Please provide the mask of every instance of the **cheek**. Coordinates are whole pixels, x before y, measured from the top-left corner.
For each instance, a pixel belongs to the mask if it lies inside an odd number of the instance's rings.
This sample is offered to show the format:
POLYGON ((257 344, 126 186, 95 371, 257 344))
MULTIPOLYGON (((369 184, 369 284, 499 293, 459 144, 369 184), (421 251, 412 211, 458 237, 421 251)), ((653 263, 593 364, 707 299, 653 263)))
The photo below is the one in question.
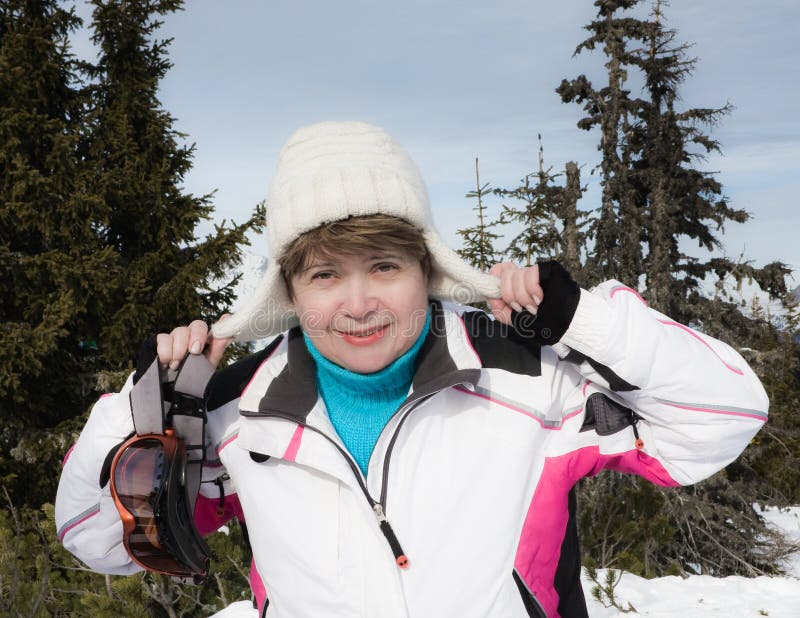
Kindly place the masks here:
POLYGON ((324 296, 307 291, 303 291, 295 294, 293 301, 295 311, 300 321, 301 326, 304 332, 308 333, 312 333, 326 328, 330 320, 330 312, 326 306, 324 296))
POLYGON ((403 316, 403 321, 408 324, 421 326, 424 322, 428 309, 428 301, 427 288, 417 285, 410 289, 405 289, 396 297, 398 313, 403 316))

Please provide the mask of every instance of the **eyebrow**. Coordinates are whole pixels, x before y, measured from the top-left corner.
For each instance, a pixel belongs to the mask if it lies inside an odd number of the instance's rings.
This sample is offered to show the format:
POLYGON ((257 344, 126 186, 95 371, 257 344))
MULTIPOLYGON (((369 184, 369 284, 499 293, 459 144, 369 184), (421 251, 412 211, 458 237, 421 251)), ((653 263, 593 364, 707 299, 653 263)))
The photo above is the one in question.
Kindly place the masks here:
MULTIPOLYGON (((388 252, 386 253, 378 253, 370 255, 367 259, 367 261, 376 261, 390 259, 401 261, 405 259, 401 254, 397 253, 388 252)), ((316 261, 300 271, 304 273, 310 270, 320 268, 330 268, 336 266, 335 262, 331 261, 316 262, 316 261)))
POLYGON ((330 268, 335 265, 331 262, 315 262, 304 268, 299 272, 305 273, 313 269, 322 268, 330 268))
POLYGON ((387 252, 387 253, 374 254, 367 259, 371 261, 373 260, 394 259, 399 261, 403 259, 401 255, 399 254, 387 252))

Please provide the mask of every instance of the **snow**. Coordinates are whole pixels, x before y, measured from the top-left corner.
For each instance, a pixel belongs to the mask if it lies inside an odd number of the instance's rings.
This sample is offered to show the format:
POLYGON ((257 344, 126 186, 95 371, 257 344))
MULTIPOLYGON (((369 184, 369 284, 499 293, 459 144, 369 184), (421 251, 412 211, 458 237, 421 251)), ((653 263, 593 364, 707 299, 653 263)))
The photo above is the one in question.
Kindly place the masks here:
MULTIPOLYGON (((638 616, 659 617, 730 617, 769 616, 775 618, 798 618, 800 614, 800 580, 789 578, 778 578, 762 577, 751 579, 740 577, 716 578, 708 576, 691 576, 686 579, 673 576, 647 580, 625 572, 615 591, 620 607, 628 607, 628 602, 638 611, 638 616)), ((589 612, 592 618, 614 618, 633 615, 623 613, 614 608, 605 608, 592 597, 589 601, 589 612)), ((591 594, 592 583, 584 580, 584 591, 588 599, 591 594)))
MULTIPOLYGON (((648 580, 625 572, 614 591, 619 605, 627 608, 629 602, 637 612, 624 613, 614 608, 606 608, 592 597, 591 591, 594 584, 584 576, 583 585, 591 618, 615 618, 641 616, 656 618, 745 618, 765 616, 772 618, 800 618, 800 552, 787 565, 787 575, 783 577, 766 577, 750 578, 738 577, 714 578, 709 576, 665 577, 648 580)), ((789 538, 800 545, 800 506, 783 509, 765 507, 763 515, 769 524, 783 531, 789 538)), ((214 614, 214 618, 257 618, 257 612, 249 601, 239 601, 214 614)), ((604 582, 605 571, 601 569, 598 573, 598 580, 604 582)))
POLYGON ((213 614, 212 618, 258 618, 258 613, 256 609, 254 609, 250 601, 239 601, 230 605, 221 611, 213 614))

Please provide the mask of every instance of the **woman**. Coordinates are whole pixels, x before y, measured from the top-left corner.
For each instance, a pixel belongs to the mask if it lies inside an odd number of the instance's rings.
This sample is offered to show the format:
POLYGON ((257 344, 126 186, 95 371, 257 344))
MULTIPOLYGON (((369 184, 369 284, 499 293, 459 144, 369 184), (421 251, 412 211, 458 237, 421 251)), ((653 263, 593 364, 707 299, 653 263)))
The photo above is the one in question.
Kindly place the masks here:
MULTIPOLYGON (((324 123, 299 130, 282 150, 268 202, 271 262, 260 286, 244 308, 208 330, 201 321, 158 336, 157 351, 161 363, 177 366, 187 353, 204 353, 215 366, 230 341, 273 338, 263 351, 216 373, 207 392, 209 453, 203 479, 223 479, 225 512, 208 516, 219 497, 212 483, 204 483, 195 516, 201 529, 210 530, 237 514, 247 522, 254 555, 253 584, 260 611, 269 616, 476 616, 585 616, 574 530, 570 517, 570 493, 577 480, 605 468, 635 473, 665 486, 698 482, 733 461, 766 419, 767 397, 758 380, 736 351, 648 309, 635 291, 611 280, 588 292, 577 287, 565 270, 552 261, 528 269, 500 263, 487 274, 476 272, 445 247, 432 225, 424 183, 407 154, 381 129, 361 123, 324 123), (538 314, 530 329, 510 327, 513 311, 538 314), (459 304, 487 298, 495 319, 459 304)), ((126 386, 120 394, 101 399, 64 468, 55 513, 64 545, 98 571, 125 573, 137 570, 122 547, 119 519, 107 490, 96 482, 106 454, 132 431, 126 386)))

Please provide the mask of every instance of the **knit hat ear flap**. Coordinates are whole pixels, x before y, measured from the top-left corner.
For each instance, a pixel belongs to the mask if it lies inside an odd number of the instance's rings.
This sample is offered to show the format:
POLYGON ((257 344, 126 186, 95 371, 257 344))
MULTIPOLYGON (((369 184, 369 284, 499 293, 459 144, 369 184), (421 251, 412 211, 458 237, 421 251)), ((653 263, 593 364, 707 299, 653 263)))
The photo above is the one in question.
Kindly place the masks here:
POLYGON ((431 228, 423 233, 432 263, 431 275, 428 287, 430 297, 442 300, 448 300, 461 304, 483 301, 489 298, 496 298, 500 296, 499 280, 492 275, 478 271, 465 262, 457 253, 445 245, 436 231, 431 228))
POLYGON ((279 263, 273 259, 262 276, 254 292, 247 298, 239 309, 224 320, 216 322, 212 327, 213 336, 219 338, 233 337, 237 341, 253 341, 266 338, 289 329, 299 324, 295 311, 282 275, 279 263))
POLYGON ((381 128, 361 122, 324 122, 298 130, 282 148, 267 202, 267 231, 270 243, 270 263, 256 291, 235 314, 213 326, 212 333, 217 337, 233 337, 241 342, 269 337, 299 323, 278 264, 281 256, 298 236, 323 224, 355 216, 383 214, 401 218, 422 230, 432 264, 428 293, 435 298, 467 303, 499 296, 499 283, 497 279, 474 269, 446 246, 434 228, 426 188, 418 169, 406 152, 381 128))

